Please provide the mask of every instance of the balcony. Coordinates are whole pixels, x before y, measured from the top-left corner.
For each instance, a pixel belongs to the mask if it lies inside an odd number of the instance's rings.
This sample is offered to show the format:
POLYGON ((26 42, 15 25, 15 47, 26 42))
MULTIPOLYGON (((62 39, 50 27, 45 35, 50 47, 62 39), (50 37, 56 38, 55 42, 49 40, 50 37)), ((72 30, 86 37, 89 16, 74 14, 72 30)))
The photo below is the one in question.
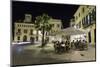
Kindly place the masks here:
POLYGON ((87 24, 83 24, 83 28, 86 28, 96 23, 96 20, 92 20, 91 23, 87 24))

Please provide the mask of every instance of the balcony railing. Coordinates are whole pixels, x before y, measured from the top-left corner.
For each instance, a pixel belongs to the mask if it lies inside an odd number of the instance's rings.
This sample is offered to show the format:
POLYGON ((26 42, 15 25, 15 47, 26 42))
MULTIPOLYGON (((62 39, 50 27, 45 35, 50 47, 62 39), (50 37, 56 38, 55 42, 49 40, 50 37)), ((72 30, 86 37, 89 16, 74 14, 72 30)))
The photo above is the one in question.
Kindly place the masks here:
POLYGON ((92 21, 90 22, 92 23, 87 24, 83 24, 83 28, 86 28, 96 23, 96 21, 94 20, 92 21))

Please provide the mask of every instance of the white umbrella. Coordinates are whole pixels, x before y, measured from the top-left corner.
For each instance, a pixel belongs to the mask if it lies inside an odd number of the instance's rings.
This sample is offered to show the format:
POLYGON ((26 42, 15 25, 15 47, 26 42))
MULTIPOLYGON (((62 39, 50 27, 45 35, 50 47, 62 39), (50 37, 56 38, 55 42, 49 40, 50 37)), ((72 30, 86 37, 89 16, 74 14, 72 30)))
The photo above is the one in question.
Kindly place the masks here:
MULTIPOLYGON (((85 32, 78 29, 75 29, 74 27, 71 27, 61 30, 62 35, 63 34, 70 35, 74 35, 83 34, 87 34, 85 32)), ((60 33, 60 32, 59 31, 59 33, 60 33)))

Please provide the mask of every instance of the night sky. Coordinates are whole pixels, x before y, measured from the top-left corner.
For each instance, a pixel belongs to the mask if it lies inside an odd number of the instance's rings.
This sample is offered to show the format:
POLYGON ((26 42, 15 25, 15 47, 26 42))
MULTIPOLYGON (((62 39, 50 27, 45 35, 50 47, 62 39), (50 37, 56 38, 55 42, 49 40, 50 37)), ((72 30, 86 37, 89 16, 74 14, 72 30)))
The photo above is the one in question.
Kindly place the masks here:
POLYGON ((34 22, 35 18, 35 17, 44 13, 48 14, 50 16, 55 19, 61 19, 62 20, 63 28, 65 28, 69 26, 69 21, 73 16, 77 9, 78 9, 79 5, 65 4, 58 4, 52 3, 54 4, 48 3, 43 3, 35 2, 31 2, 17 1, 12 1, 12 20, 13 24, 12 22, 13 25, 15 21, 19 20, 23 20, 24 18, 24 14, 29 13, 27 14, 32 14, 32 18, 34 22))

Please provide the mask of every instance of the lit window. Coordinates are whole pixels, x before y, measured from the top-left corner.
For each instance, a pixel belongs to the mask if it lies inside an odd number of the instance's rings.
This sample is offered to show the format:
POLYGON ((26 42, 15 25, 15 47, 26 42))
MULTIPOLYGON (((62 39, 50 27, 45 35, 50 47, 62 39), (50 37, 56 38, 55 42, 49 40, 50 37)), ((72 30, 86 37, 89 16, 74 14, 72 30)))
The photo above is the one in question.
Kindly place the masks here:
POLYGON ((26 30, 25 28, 24 33, 27 33, 27 29, 26 30))
POLYGON ((19 35, 17 39, 20 40, 20 39, 19 35))

